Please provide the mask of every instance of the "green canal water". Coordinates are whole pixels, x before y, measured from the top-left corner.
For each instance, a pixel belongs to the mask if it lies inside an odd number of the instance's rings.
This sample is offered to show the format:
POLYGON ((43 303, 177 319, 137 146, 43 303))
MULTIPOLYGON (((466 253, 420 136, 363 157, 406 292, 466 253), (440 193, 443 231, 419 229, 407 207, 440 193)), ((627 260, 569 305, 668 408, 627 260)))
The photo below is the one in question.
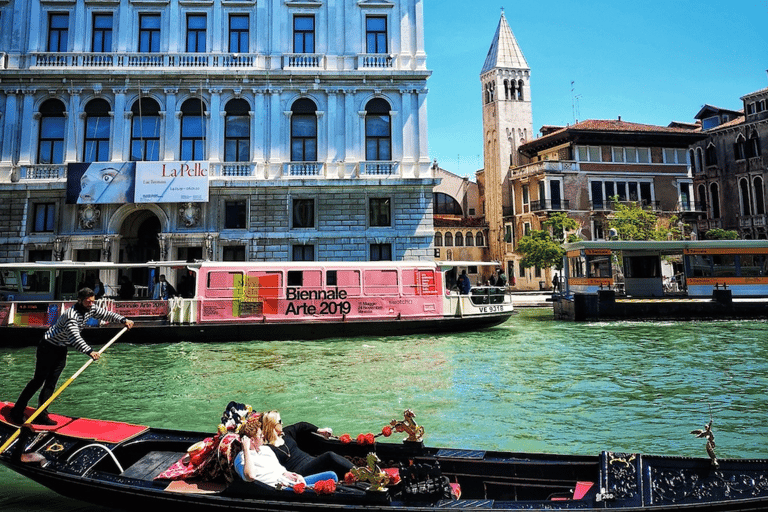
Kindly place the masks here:
MULTIPOLYGON (((125 421, 161 427, 214 432, 224 409, 230 400, 251 404, 256 409, 279 409, 285 422, 304 420, 333 428, 336 435, 375 432, 410 407, 426 430, 425 442, 436 446, 594 455, 602 450, 705 456, 704 442, 689 433, 712 419, 719 457, 768 457, 768 324, 762 321, 569 323, 552 320, 551 308, 524 309, 504 325, 479 332, 428 336, 335 339, 312 342, 239 342, 130 344, 131 331, 106 351, 101 361, 90 366, 50 407, 54 413, 125 421)), ((0 467, 0 511, 91 511, 104 510, 61 497, 0 467)), ((0 398, 14 401, 34 369, 34 347, 0 350, 0 398)), ((86 361, 84 356, 71 352, 61 384, 86 361)))

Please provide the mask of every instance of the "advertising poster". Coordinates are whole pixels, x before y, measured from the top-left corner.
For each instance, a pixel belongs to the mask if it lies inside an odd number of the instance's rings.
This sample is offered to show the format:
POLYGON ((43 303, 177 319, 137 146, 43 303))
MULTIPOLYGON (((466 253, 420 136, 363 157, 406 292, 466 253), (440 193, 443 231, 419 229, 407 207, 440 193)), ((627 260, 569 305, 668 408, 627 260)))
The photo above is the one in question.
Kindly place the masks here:
POLYGON ((97 162, 95 163, 69 163, 67 171, 67 193, 66 200, 67 204, 124 204, 134 202, 135 174, 136 163, 132 162, 97 162))
POLYGON ((194 202, 207 202, 209 198, 209 162, 193 161, 185 162, 136 162, 136 180, 134 202, 139 203, 171 203, 194 202))

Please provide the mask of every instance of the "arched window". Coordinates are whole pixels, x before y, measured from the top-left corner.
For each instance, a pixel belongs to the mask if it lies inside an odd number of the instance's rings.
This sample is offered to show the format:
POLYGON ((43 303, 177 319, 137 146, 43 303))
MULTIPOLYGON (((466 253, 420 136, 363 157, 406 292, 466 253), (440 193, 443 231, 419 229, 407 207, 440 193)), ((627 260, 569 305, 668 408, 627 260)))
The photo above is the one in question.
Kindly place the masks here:
POLYGON ((475 235, 475 245, 479 247, 481 247, 485 245, 483 233, 479 232, 475 235))
POLYGON ((708 202, 707 201, 707 192, 705 184, 700 184, 697 188, 697 201, 698 199, 697 208, 698 211, 706 211, 708 202))
POLYGON ((446 232, 444 238, 445 242, 445 246, 450 247, 454 245, 453 242, 453 238, 452 233, 448 232, 446 232))
POLYGON ((224 154, 225 162, 245 162, 250 161, 250 117, 249 112, 250 108, 248 102, 243 99, 233 99, 228 102, 225 108, 224 149, 224 154))
POLYGON ((458 247, 463 246, 464 246, 464 242, 463 235, 461 232, 459 232, 455 234, 454 245, 458 247))
POLYGON ((697 147, 696 150, 696 171, 700 173, 701 172, 703 172, 704 159, 702 147, 697 147))
POLYGON ((473 246, 474 244, 474 238, 471 232, 467 232, 465 236, 465 245, 468 246, 473 246))
POLYGON ((435 247, 439 247, 443 245, 443 240, 442 233, 436 231, 434 239, 434 243, 435 247))
POLYGON ((109 103, 103 99, 93 99, 85 107, 85 123, 84 146, 83 162, 102 162, 110 160, 109 149, 109 143, 111 120, 109 103))
POLYGON ((749 192, 749 182, 745 179, 741 179, 739 182, 739 188, 741 208, 741 215, 747 216, 751 215, 751 204, 749 192))
POLYGON ((715 219, 720 218, 719 191, 719 188, 716 182, 715 183, 710 184, 710 194, 711 214, 711 218, 715 219))
POLYGON ((705 159, 705 166, 713 166, 717 165, 717 153, 716 148, 714 144, 710 143, 706 148, 705 159))
POLYGON ((444 193, 439 193, 434 193, 434 214, 453 215, 461 215, 463 214, 461 206, 454 198, 444 193))
POLYGON ((198 98, 192 98, 185 101, 181 107, 181 160, 202 160, 206 158, 205 153, 205 144, 206 130, 202 100, 198 98))
POLYGON ((64 104, 60 101, 56 99, 49 99, 42 103, 39 110, 40 118, 38 140, 38 152, 37 162, 40 164, 58 164, 63 163, 64 159, 65 110, 64 104))
POLYGON ((753 184, 755 201, 755 215, 761 215, 765 214, 765 207, 764 194, 763 179, 759 176, 754 178, 753 184))
POLYGON ((520 101, 524 101, 524 96, 523 92, 524 88, 524 83, 522 79, 521 78, 518 82, 517 91, 517 99, 520 101))
POLYGON ((388 161, 392 159, 391 150, 391 130, 390 105, 384 100, 380 98, 375 98, 366 105, 365 127, 366 147, 366 160, 371 161, 388 161))
POLYGON ((291 124, 291 161, 296 162, 317 162, 317 123, 316 106, 314 102, 307 98, 302 98, 293 103, 292 107, 291 124))
POLYGON ((742 160, 746 159, 746 140, 743 134, 738 134, 735 141, 734 146, 734 155, 736 160, 742 160))
POLYGON ((131 148, 130 157, 131 161, 159 161, 160 157, 159 153, 161 130, 161 121, 160 108, 158 104, 154 99, 148 98, 142 98, 133 104, 132 108, 131 139, 131 148))
POLYGON ((761 156, 761 152, 760 141, 757 131, 753 131, 750 135, 749 140, 747 146, 747 158, 753 158, 761 156))

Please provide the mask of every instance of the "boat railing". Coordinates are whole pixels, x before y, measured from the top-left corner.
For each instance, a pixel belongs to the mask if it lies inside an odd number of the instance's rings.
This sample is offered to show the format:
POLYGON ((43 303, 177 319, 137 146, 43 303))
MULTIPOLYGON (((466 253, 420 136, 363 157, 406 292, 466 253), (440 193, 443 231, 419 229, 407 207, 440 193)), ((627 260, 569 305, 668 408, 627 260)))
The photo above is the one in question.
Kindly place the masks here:
POLYGON ((197 322, 197 306, 198 302, 197 299, 184 298, 180 297, 176 297, 168 299, 169 306, 168 317, 168 322, 171 324, 193 324, 197 322))
POLYGON ((444 313, 447 315, 455 315, 461 317, 474 314, 486 314, 493 311, 501 311, 512 306, 511 298, 506 293, 505 288, 492 286, 480 286, 471 288, 470 294, 461 294, 455 290, 446 292, 444 299, 444 313), (494 308, 489 310, 488 305, 494 308))

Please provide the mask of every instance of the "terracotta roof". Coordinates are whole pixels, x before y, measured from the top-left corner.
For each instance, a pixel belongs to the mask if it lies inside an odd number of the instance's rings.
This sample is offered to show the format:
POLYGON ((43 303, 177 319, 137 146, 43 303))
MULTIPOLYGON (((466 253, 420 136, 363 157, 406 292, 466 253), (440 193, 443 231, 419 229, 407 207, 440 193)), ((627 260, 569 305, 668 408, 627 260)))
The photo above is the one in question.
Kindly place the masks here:
POLYGON ((592 139, 602 139, 606 137, 613 139, 618 137, 641 140, 640 138, 672 136, 698 136, 703 139, 699 128, 672 126, 660 126, 629 122, 618 119, 613 120, 586 120, 551 132, 521 145, 519 149, 523 154, 533 154, 542 148, 559 144, 569 140, 582 139, 586 136, 592 139))
POLYGON ((746 117, 742 115, 733 119, 729 121, 718 125, 705 131, 709 132, 716 131, 720 129, 739 125, 745 122, 746 117))
POLYGON ((650 125, 623 121, 619 119, 617 120, 588 120, 578 123, 564 129, 567 130, 604 131, 627 132, 660 132, 683 133, 688 133, 693 130, 686 128, 650 125))

